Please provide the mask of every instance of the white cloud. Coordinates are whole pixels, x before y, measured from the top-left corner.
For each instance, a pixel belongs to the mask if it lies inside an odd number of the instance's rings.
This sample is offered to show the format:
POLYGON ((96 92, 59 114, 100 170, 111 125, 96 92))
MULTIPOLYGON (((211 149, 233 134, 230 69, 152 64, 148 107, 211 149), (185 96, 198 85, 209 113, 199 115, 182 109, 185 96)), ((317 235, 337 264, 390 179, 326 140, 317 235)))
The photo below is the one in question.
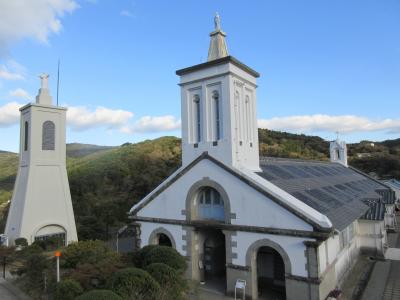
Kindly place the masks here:
POLYGON ((96 127, 105 127, 108 129, 119 129, 127 125, 129 121, 133 116, 133 113, 128 111, 118 109, 116 110, 111 109, 103 107, 98 107, 93 111, 89 111, 86 107, 80 106, 82 107, 69 107, 67 113, 67 123, 72 129, 77 130, 83 130, 96 127))
POLYGON ((9 92, 9 95, 13 97, 29 100, 32 100, 33 98, 27 91, 21 88, 18 88, 14 90, 9 92))
POLYGON ((0 127, 6 127, 11 126, 18 123, 20 114, 18 109, 24 104, 20 104, 16 102, 11 102, 1 106, 0 107, 0 127))
POLYGON ((121 16, 130 17, 130 18, 134 17, 134 15, 131 11, 127 10, 122 10, 120 13, 121 16))
POLYGON ((400 133, 400 119, 394 119, 372 120, 365 117, 362 117, 351 115, 333 116, 320 114, 314 115, 293 116, 283 117, 279 117, 268 119, 262 119, 258 120, 258 126, 262 128, 266 128, 274 130, 287 131, 300 133, 321 132, 335 132, 337 131, 341 133, 366 132, 383 131, 390 133, 400 133))
POLYGON ((44 43, 48 43, 48 36, 52 33, 59 33, 62 28, 61 19, 65 13, 74 11, 79 5, 73 0, 5 0, 0 2, 0 49, 6 49, 9 44, 24 38, 32 38, 44 43))
POLYGON ((131 126, 126 126, 120 129, 122 132, 130 134, 135 133, 151 133, 162 132, 173 131, 179 129, 181 125, 181 121, 175 117, 171 115, 166 115, 164 116, 146 116, 142 117, 131 126))
MULTIPOLYGON (((0 79, 11 80, 22 80, 24 79, 25 69, 24 67, 13 60, 8 60, 5 64, 1 65, 0 66, 0 79)), ((1 47, 1 40, 0 42, 0 49, 1 47)))

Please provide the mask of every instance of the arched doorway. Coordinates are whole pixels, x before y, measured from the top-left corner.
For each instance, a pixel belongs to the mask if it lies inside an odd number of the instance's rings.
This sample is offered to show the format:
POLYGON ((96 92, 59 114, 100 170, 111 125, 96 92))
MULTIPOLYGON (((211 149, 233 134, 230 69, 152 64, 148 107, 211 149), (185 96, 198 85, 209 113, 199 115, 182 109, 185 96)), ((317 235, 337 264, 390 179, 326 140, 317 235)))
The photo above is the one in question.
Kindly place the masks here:
POLYGON ((167 235, 163 233, 160 233, 157 235, 158 245, 163 246, 165 246, 172 247, 172 243, 170 239, 167 235))
POLYGON ((207 287, 217 291, 225 292, 226 288, 226 257, 225 236, 221 230, 213 229, 206 230, 199 230, 199 237, 203 239, 202 259, 200 264, 203 271, 202 279, 207 287))
POLYGON ((259 248, 257 252, 256 260, 257 272, 257 283, 258 293, 259 299, 273 299, 282 300, 286 299, 285 280, 285 265, 282 257, 276 250, 271 247, 264 246, 259 248))

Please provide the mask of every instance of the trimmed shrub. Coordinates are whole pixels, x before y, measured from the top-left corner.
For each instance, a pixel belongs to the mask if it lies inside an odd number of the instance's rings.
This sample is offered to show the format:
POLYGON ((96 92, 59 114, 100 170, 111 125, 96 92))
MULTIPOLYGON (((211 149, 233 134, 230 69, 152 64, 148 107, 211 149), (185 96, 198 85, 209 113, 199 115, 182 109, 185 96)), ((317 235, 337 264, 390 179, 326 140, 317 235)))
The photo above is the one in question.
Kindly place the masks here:
POLYGON ((93 290, 88 292, 87 292, 76 298, 76 300, 122 300, 122 298, 111 290, 93 290))
POLYGON ((144 266, 144 262, 145 258, 149 252, 153 249, 160 246, 156 245, 148 245, 146 246, 145 246, 138 251, 133 254, 133 258, 132 260, 135 266, 140 267, 144 266))
POLYGON ((183 294, 187 287, 186 281, 182 278, 181 274, 174 269, 165 264, 161 263, 154 263, 146 266, 145 270, 158 282, 161 287, 160 296, 159 294, 159 299, 184 299, 184 294, 183 294))
POLYGON ((143 264, 145 266, 155 263, 162 263, 167 265, 179 272, 183 272, 187 267, 186 259, 182 256, 174 249, 170 247, 164 246, 158 246, 150 250, 145 256, 143 264))
POLYGON ((149 300, 158 299, 157 295, 159 294, 160 288, 159 284, 153 278, 149 273, 141 269, 135 268, 127 268, 119 271, 113 276, 111 286, 112 290, 121 296, 125 299, 136 299, 149 300))
POLYGON ((16 240, 15 238, 14 244, 15 242, 15 246, 19 246, 24 247, 28 246, 28 244, 27 239, 23 238, 17 238, 16 240))
POLYGON ((95 264, 104 259, 111 260, 120 261, 120 255, 112 250, 108 245, 103 242, 98 240, 94 241, 89 240, 87 241, 82 241, 70 244, 63 252, 61 259, 62 266, 66 268, 75 268, 79 264, 95 264))
POLYGON ((56 300, 73 300, 78 296, 83 293, 83 290, 79 283, 72 279, 66 279, 62 281, 58 283, 57 283, 55 291, 54 298, 56 300))

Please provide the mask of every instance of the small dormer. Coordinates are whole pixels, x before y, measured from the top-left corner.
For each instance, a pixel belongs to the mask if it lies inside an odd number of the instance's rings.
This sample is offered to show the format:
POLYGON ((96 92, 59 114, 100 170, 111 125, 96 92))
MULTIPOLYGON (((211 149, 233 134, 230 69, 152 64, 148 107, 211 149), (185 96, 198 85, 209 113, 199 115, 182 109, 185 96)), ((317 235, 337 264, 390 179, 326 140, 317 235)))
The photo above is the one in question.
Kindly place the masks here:
POLYGON ((336 141, 331 141, 330 144, 330 158, 331 162, 334 162, 339 163, 347 167, 348 166, 347 157, 347 147, 345 141, 341 141, 338 139, 334 140, 336 141))

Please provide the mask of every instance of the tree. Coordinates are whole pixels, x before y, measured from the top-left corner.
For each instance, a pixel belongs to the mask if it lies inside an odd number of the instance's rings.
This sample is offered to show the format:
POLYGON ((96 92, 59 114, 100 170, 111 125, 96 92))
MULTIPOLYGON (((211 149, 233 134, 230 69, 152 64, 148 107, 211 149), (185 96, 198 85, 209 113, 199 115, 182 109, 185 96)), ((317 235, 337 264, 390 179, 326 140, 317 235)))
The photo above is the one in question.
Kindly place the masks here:
POLYGON ((122 300, 122 298, 118 295, 112 291, 108 290, 92 290, 88 292, 87 292, 76 298, 76 300, 122 300))
POLYGON ((57 283, 54 296, 54 300, 73 300, 78 296, 83 293, 83 290, 79 283, 72 279, 66 279, 62 281, 58 283, 57 283))
POLYGON ((145 271, 141 269, 135 268, 127 268, 119 271, 114 275, 111 282, 111 286, 112 290, 118 294, 124 299, 131 299, 152 300, 158 299, 158 295, 160 291, 160 286, 150 274, 145 271))

